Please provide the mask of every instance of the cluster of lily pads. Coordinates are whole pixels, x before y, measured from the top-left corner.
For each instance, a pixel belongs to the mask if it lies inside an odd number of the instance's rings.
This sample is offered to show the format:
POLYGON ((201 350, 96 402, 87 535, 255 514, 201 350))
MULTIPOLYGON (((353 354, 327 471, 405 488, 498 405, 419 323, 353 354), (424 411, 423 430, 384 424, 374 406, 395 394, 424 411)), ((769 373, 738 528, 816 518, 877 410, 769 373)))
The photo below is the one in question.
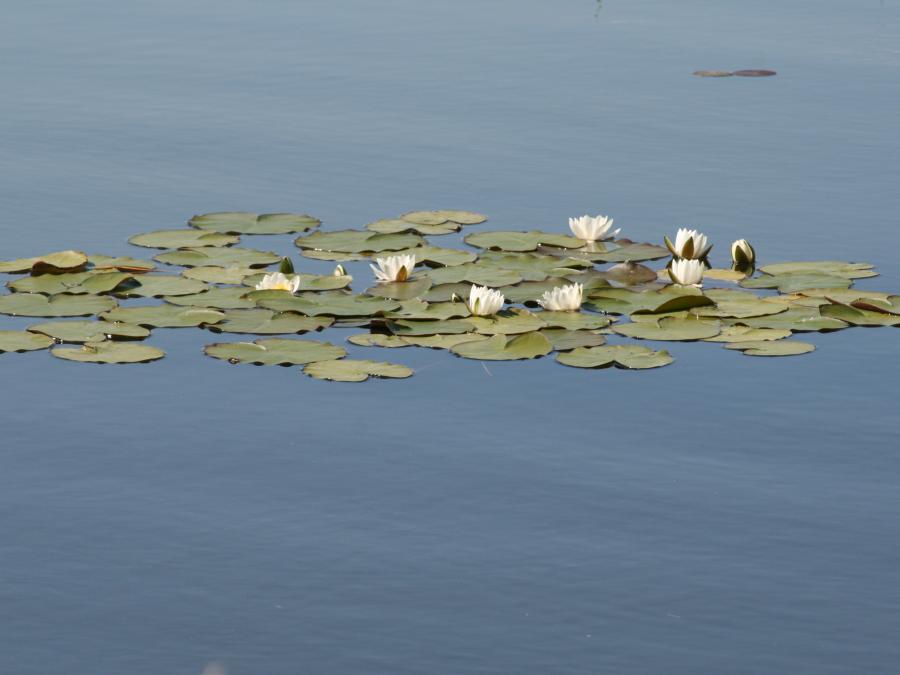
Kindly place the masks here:
POLYGON ((443 349, 465 359, 526 361, 556 353, 556 361, 569 367, 645 369, 669 365, 674 359, 667 350, 648 347, 638 341, 706 341, 753 356, 792 356, 813 351, 813 344, 789 339, 794 333, 840 330, 852 326, 900 326, 900 295, 851 288, 855 279, 876 276, 870 264, 836 261, 773 263, 756 268, 756 252, 745 239, 732 243, 730 268, 712 267, 707 236, 684 228, 662 246, 622 238, 606 216, 570 218, 570 231, 480 231, 464 235, 465 248, 440 247, 425 238, 452 235, 487 221, 485 216, 464 210, 414 211, 360 228, 321 232, 319 219, 301 214, 210 213, 193 217, 186 227, 137 234, 128 241, 136 247, 165 250, 150 259, 96 255, 70 250, 0 263, 0 273, 19 275, 6 283, 9 293, 0 296, 0 314, 51 319, 20 330, 0 330, 0 353, 50 349, 54 357, 87 363, 146 363, 165 357, 165 352, 142 341, 160 328, 198 328, 222 335, 254 337, 209 343, 204 354, 231 363, 303 366, 303 373, 319 379, 360 382, 370 377, 405 378, 413 371, 404 365, 368 359, 348 359, 345 348, 322 340, 288 337, 336 328, 355 329, 346 341, 361 347, 443 349), (293 234, 302 259, 338 262, 332 274, 296 271, 293 261, 281 253, 240 246, 242 236, 293 234), (667 260, 656 269, 646 263, 667 260), (373 261, 370 269, 353 263, 373 261))

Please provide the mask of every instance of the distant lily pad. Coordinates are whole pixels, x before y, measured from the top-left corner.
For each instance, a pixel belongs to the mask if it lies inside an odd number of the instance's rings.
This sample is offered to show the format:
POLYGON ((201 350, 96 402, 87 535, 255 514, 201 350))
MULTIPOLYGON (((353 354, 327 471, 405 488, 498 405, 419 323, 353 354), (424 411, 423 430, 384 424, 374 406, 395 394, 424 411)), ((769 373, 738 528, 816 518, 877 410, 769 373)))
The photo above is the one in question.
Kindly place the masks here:
POLYGON ((717 336, 721 331, 721 325, 715 320, 708 321, 697 318, 688 318, 664 317, 655 323, 647 322, 619 324, 613 326, 612 330, 617 333, 631 338, 667 341, 689 341, 702 340, 717 336))
POLYGON ((457 223, 463 225, 479 224, 487 220, 486 216, 473 212, 457 210, 436 210, 434 211, 414 211, 402 215, 401 218, 409 222, 421 225, 440 225, 449 222, 457 223))
POLYGON ((872 264, 828 260, 826 261, 810 261, 777 263, 766 265, 760 268, 761 272, 770 275, 801 274, 828 274, 852 279, 867 278, 877 276, 872 264))
POLYGON ((395 282, 379 283, 366 290, 366 294, 376 297, 379 297, 402 301, 411 300, 419 297, 427 291, 432 285, 432 281, 427 277, 422 276, 401 282, 395 282))
POLYGON ((764 274, 757 277, 747 278, 740 282, 741 287, 753 289, 777 289, 783 293, 792 293, 806 289, 823 288, 847 288, 852 284, 852 280, 848 277, 820 272, 804 272, 802 273, 785 273, 774 275, 764 274))
POLYGON ((731 71, 717 70, 699 70, 692 73, 694 76, 703 77, 719 78, 724 77, 730 77, 734 75, 731 71))
POLYGON ((48 336, 25 331, 0 330, 0 353, 7 352, 20 352, 35 351, 45 349, 54 344, 54 340, 48 336))
POLYGON ((293 334, 319 330, 331 326, 335 321, 330 317, 311 317, 289 312, 280 313, 264 309, 243 309, 226 311, 224 320, 208 326, 211 331, 218 333, 257 334, 262 335, 293 334))
POLYGON ((99 317, 104 320, 113 322, 117 321, 152 328, 156 327, 165 328, 196 327, 201 325, 218 323, 225 318, 224 312, 206 308, 188 307, 181 307, 169 304, 137 307, 118 308, 102 313, 99 317))
POLYGON ((92 254, 88 256, 88 263, 93 271, 118 271, 127 272, 133 274, 140 274, 150 272, 156 268, 155 263, 149 260, 142 259, 125 256, 119 257, 92 254))
POLYGON ((42 323, 29 326, 28 331, 42 334, 60 342, 73 343, 100 342, 117 339, 134 340, 140 340, 150 336, 150 329, 137 325, 115 322, 88 320, 76 320, 72 321, 58 321, 42 323))
POLYGON ((426 245, 416 248, 392 252, 391 255, 402 255, 406 254, 415 255, 417 262, 434 265, 450 267, 472 262, 476 260, 478 256, 474 252, 449 248, 444 248, 426 245))
POLYGON ((357 317, 376 316, 401 307, 399 302, 391 300, 362 295, 353 295, 340 292, 326 292, 324 293, 305 293, 298 296, 285 295, 285 297, 268 299, 258 301, 259 306, 277 311, 293 311, 312 316, 327 315, 339 317, 357 317))
POLYGON ((772 315, 747 318, 724 320, 731 324, 738 324, 755 328, 787 329, 796 332, 831 331, 846 328, 849 324, 839 319, 822 315, 817 307, 812 308, 806 307, 790 307, 787 311, 772 315))
POLYGON ((0 297, 0 314, 7 314, 17 316, 42 317, 65 317, 88 316, 113 309, 118 305, 115 300, 107 296, 85 295, 57 294, 49 297, 41 294, 29 293, 17 293, 0 297))
POLYGON ((720 334, 709 338, 705 338, 705 341, 712 342, 723 342, 727 343, 748 342, 770 341, 783 339, 791 336, 792 332, 786 329, 762 328, 753 328, 745 326, 733 325, 735 326, 724 326, 720 334))
POLYGON ((384 234, 389 234, 411 232, 421 235, 428 236, 450 234, 460 230, 460 224, 447 221, 440 224, 420 224, 397 218, 399 219, 383 219, 366 224, 366 229, 373 232, 384 234))
POLYGON ((557 355, 556 360, 565 366, 584 368, 607 368, 613 366, 626 369, 648 369, 661 367, 671 364, 674 360, 667 350, 655 351, 645 347, 633 345, 607 345, 603 346, 580 348, 557 355))
POLYGON ((251 342, 214 343, 205 347, 204 352, 209 356, 234 363, 245 363, 259 365, 300 365, 318 361, 324 361, 341 358, 347 353, 344 349, 326 342, 289 338, 265 338, 251 342))
POLYGON ((228 246, 239 243, 240 236, 189 229, 175 229, 173 230, 160 230, 132 236, 128 241, 133 245, 150 248, 165 249, 176 249, 188 247, 208 246, 215 247, 228 246))
POLYGON ((201 266, 187 269, 182 272, 182 275, 187 278, 215 284, 241 284, 245 278, 252 275, 259 274, 259 270, 254 268, 233 266, 229 267, 211 266, 201 266))
POLYGON ((357 346, 391 348, 400 348, 412 346, 410 342, 399 336, 379 333, 365 333, 351 336, 347 338, 348 342, 357 346))
POLYGON ((578 249, 585 245, 584 241, 570 236, 544 232, 534 230, 529 232, 501 231, 481 232, 468 235, 465 239, 466 244, 480 248, 507 251, 524 252, 535 251, 540 245, 545 245, 568 249, 578 249))
POLYGON ((547 355, 553 350, 552 344, 546 336, 539 332, 531 332, 512 336, 498 334, 480 341, 465 342, 452 346, 450 351, 456 355, 471 359, 488 360, 517 360, 532 359, 547 355))
POLYGON ((811 352, 815 350, 814 344, 791 340, 780 340, 778 341, 744 341, 725 345, 725 349, 741 350, 745 355, 752 356, 778 357, 785 356, 791 356, 803 354, 811 352))
POLYGON ((368 231, 348 230, 340 230, 328 232, 317 232, 310 235, 297 238, 294 243, 298 248, 329 251, 345 253, 377 253, 385 251, 397 251, 426 244, 424 239, 418 235, 405 233, 397 234, 379 234, 368 231))
POLYGON ((146 345, 125 342, 103 341, 86 343, 80 347, 55 347, 51 352, 53 356, 66 360, 89 363, 128 364, 135 363, 146 363, 163 358, 166 354, 163 350, 146 345))
POLYGON ((153 259, 166 264, 188 267, 211 266, 227 267, 232 266, 242 266, 254 268, 265 267, 281 261, 281 256, 271 252, 235 247, 199 247, 195 248, 186 248, 157 255, 153 259))
POLYGON ((48 295, 67 293, 76 295, 83 294, 97 294, 108 293, 126 281, 133 278, 131 274, 119 272, 81 272, 22 277, 7 284, 14 291, 22 293, 40 293, 48 295))
POLYGON ((380 378, 402 379, 410 377, 413 373, 412 369, 402 365, 368 360, 340 359, 342 360, 319 361, 306 365, 302 372, 316 379, 346 382, 363 382, 371 377, 380 378))
POLYGON ((776 71, 763 69, 747 69, 735 71, 731 74, 741 77, 768 77, 777 75, 776 71))
POLYGON ((212 308, 220 310, 253 308, 257 306, 255 301, 246 297, 249 291, 247 287, 211 287, 208 291, 192 294, 176 296, 164 296, 163 298, 167 303, 184 307, 212 308))
POLYGON ((604 345, 606 340, 603 335, 592 331, 584 330, 571 330, 560 328, 545 328, 540 331, 543 335, 549 339, 555 351, 566 351, 582 347, 589 347, 604 345))
POLYGON ((288 234, 306 232, 319 226, 320 222, 317 218, 304 214, 279 213, 265 214, 259 214, 244 212, 217 212, 194 216, 188 223, 193 227, 203 230, 232 234, 244 234, 265 235, 288 234))

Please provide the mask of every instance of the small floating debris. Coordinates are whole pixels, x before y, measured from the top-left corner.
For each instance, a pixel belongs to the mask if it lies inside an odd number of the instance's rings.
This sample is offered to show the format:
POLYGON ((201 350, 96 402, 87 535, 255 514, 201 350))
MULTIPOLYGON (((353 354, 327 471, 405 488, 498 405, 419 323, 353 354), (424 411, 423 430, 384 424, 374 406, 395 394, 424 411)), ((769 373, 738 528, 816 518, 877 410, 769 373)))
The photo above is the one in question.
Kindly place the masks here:
POLYGON ((722 77, 731 77, 734 73, 729 71, 717 70, 700 70, 693 72, 693 76, 704 77, 711 77, 715 78, 722 77))
POLYGON ((761 69, 749 69, 747 70, 740 70, 733 73, 734 76, 745 77, 768 77, 777 75, 776 71, 761 69))

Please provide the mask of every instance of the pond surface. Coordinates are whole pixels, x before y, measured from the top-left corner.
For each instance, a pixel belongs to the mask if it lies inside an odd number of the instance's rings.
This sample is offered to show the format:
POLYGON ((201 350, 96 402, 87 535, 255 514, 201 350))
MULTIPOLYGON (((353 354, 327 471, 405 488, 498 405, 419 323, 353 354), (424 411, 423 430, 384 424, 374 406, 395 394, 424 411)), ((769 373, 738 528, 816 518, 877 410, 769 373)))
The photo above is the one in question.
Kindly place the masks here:
MULTIPOLYGON (((313 381, 294 369, 229 366, 200 354, 211 335, 195 330, 158 331, 153 341, 170 355, 152 366, 103 367, 61 362, 44 353, 1 356, 0 524, 0 672, 192 675, 219 661, 230 675, 318 673, 887 673, 900 661, 899 411, 900 335, 894 328, 805 336, 819 351, 791 359, 755 359, 705 344, 673 344, 674 365, 654 372, 580 371, 541 361, 483 365, 431 350, 375 351, 350 346, 351 354, 399 361, 417 369, 412 379, 343 386, 313 381)), ((562 230, 568 215, 609 212, 629 237, 653 241, 683 225, 697 226, 715 240, 714 262, 724 263, 729 241, 747 236, 765 261, 835 259, 873 262, 883 274, 860 287, 900 292, 897 237, 900 82, 900 4, 892 0, 648 0, 266 1, 160 0, 150 3, 42 0, 9 6, 0 25, 2 260, 69 247, 112 254, 146 255, 125 242, 135 232, 182 225, 191 214, 217 210, 307 211, 335 230, 418 208, 470 208, 492 216, 485 228, 562 230), (693 70, 778 70, 769 78, 698 78, 693 70)), ((290 237, 248 238, 248 245, 291 252, 290 237)), ((36 322, 3 317, 4 329, 36 322)), ((304 272, 331 266, 303 261, 304 272)))

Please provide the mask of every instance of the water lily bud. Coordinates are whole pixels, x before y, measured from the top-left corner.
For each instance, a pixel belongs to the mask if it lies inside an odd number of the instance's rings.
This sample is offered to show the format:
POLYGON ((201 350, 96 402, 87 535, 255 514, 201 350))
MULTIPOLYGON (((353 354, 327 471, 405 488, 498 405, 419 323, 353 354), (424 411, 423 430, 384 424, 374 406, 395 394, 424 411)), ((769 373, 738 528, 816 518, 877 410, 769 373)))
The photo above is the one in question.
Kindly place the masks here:
POLYGON ((279 272, 286 275, 289 274, 293 274, 295 270, 292 261, 289 257, 284 257, 281 261, 279 268, 279 272))
POLYGON ((744 267, 754 265, 756 258, 755 251, 746 239, 740 239, 733 242, 731 246, 731 254, 734 265, 744 267))
POLYGON ((333 276, 346 276, 347 274, 345 269, 342 264, 338 264, 335 268, 333 274, 333 276))

